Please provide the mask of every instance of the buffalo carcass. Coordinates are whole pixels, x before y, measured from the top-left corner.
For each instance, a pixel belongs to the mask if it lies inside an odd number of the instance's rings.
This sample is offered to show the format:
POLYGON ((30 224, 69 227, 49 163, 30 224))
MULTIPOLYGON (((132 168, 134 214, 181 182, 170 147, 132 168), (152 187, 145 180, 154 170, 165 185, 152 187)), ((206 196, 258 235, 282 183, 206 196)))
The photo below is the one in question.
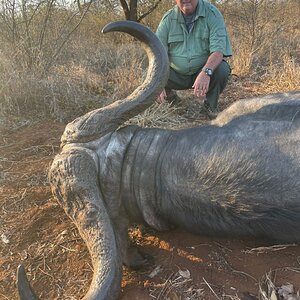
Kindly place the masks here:
MULTIPOLYGON (((156 230, 164 230, 176 226, 201 234, 207 235, 264 237, 275 241, 300 242, 300 92, 271 95, 237 102, 221 113, 213 123, 203 127, 181 130, 165 130, 157 128, 140 128, 136 126, 120 127, 125 121, 143 111, 153 103, 165 85, 168 77, 168 58, 164 48, 156 37, 148 28, 134 22, 125 21, 108 24, 103 32, 116 31, 127 32, 142 41, 149 58, 148 74, 143 84, 128 97, 103 108, 92 111, 68 124, 62 137, 61 153, 56 156, 50 170, 49 177, 53 193, 67 214, 76 225, 91 254, 94 270, 94 274, 90 288, 84 299, 116 299, 119 293, 122 273, 122 263, 132 266, 139 266, 145 263, 145 257, 133 248, 129 247, 127 234, 129 220, 145 222, 156 230)), ((21 265, 17 275, 19 295, 22 300, 37 299, 27 280, 24 269, 21 265)))

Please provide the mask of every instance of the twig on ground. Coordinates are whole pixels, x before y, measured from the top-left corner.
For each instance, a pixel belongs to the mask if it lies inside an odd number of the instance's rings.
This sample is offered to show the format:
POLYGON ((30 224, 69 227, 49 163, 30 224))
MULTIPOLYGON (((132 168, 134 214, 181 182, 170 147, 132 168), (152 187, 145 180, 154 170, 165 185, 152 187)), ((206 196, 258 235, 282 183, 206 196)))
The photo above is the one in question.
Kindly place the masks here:
POLYGON ((245 272, 236 270, 232 270, 232 273, 235 273, 245 275, 245 276, 250 278, 256 282, 257 282, 257 279, 251 275, 245 272))
POLYGON ((249 254, 260 254, 265 253, 269 251, 278 251, 286 249, 288 247, 292 247, 299 246, 296 244, 282 244, 284 245, 279 245, 265 246, 261 247, 253 248, 252 249, 243 251, 244 253, 249 254))
POLYGON ((204 277, 202 278, 205 283, 208 287, 218 300, 222 300, 221 299, 216 293, 210 285, 205 279, 204 277))

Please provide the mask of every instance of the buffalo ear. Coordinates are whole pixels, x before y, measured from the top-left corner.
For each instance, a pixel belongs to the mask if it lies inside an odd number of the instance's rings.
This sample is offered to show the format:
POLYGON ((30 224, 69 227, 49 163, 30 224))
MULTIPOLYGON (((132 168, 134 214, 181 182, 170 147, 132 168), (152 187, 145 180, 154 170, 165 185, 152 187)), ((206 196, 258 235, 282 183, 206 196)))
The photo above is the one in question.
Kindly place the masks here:
POLYGON ((23 265, 19 265, 17 269, 16 282, 18 292, 20 300, 39 300, 35 293, 33 291, 31 287, 26 274, 25 269, 23 265))

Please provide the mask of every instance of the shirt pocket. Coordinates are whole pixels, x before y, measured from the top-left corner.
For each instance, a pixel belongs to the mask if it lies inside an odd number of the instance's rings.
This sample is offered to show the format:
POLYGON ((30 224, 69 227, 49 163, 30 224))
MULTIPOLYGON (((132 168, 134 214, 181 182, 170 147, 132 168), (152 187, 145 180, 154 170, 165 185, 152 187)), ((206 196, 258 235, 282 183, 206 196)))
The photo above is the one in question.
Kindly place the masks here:
POLYGON ((184 38, 182 34, 170 34, 168 37, 168 44, 169 52, 175 54, 179 54, 184 42, 184 38))
POLYGON ((207 55, 209 52, 210 47, 209 32, 207 28, 204 30, 202 30, 197 33, 196 38, 197 43, 199 43, 198 45, 200 52, 199 54, 202 56, 203 55, 207 55))

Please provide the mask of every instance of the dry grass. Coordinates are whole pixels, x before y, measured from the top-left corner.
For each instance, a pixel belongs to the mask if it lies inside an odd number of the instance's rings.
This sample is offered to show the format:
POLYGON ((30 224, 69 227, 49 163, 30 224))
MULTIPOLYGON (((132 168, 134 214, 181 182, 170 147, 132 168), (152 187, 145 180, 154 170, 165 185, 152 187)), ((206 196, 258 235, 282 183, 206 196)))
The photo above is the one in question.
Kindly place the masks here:
POLYGON ((281 58, 282 56, 282 62, 277 64, 272 64, 266 73, 263 77, 263 81, 261 85, 262 90, 267 93, 272 92, 276 92, 294 90, 300 89, 300 65, 296 58, 291 56, 287 51, 282 53, 281 58))
MULTIPOLYGON (((2 121, 14 118, 52 118, 65 122, 87 111, 125 97, 131 93, 141 82, 142 76, 147 64, 145 55, 138 45, 130 38, 123 34, 115 34, 101 35, 100 30, 104 23, 110 20, 109 15, 102 12, 100 19, 98 10, 97 14, 89 14, 78 29, 68 41, 55 64, 46 72, 41 72, 40 65, 29 68, 20 63, 20 59, 6 53, 14 53, 7 42, 0 45, 0 117, 2 121)), ((225 16, 232 43, 234 55, 230 62, 241 86, 245 86, 244 79, 252 85, 252 90, 258 94, 299 89, 300 75, 299 63, 300 59, 300 22, 298 17, 300 12, 300 4, 296 1, 290 0, 285 2, 279 1, 272 6, 266 5, 267 1, 240 1, 240 5, 232 6, 229 1, 219 5, 225 16)), ((158 10, 152 16, 145 20, 147 24, 155 27, 163 12, 158 10)), ((166 117, 164 110, 154 108, 153 112, 162 114, 160 118, 166 117)), ((47 31, 50 40, 53 36, 52 30, 59 30, 50 27, 47 31)), ((149 112, 144 114, 145 119, 145 126, 148 126, 149 112)), ((63 18, 63 14, 58 14, 57 18, 63 18)), ((59 19, 58 24, 63 22, 59 19)))
POLYGON ((140 80, 145 62, 145 55, 133 44, 122 45, 118 48, 111 44, 106 47, 100 47, 94 50, 93 55, 77 61, 72 61, 67 64, 55 66, 46 78, 33 72, 19 72, 14 62, 6 59, 0 54, 0 68, 2 71, 0 74, 0 117, 8 119, 15 118, 21 119, 25 117, 43 120, 42 119, 50 117, 60 121, 68 121, 77 116, 93 109, 103 106, 116 100, 124 98, 140 84, 140 80))
POLYGON ((181 108, 172 106, 166 102, 160 105, 155 103, 141 114, 136 116, 127 122, 126 124, 133 124, 137 125, 141 127, 150 127, 173 128, 177 128, 187 121, 182 115, 178 114, 181 108))

